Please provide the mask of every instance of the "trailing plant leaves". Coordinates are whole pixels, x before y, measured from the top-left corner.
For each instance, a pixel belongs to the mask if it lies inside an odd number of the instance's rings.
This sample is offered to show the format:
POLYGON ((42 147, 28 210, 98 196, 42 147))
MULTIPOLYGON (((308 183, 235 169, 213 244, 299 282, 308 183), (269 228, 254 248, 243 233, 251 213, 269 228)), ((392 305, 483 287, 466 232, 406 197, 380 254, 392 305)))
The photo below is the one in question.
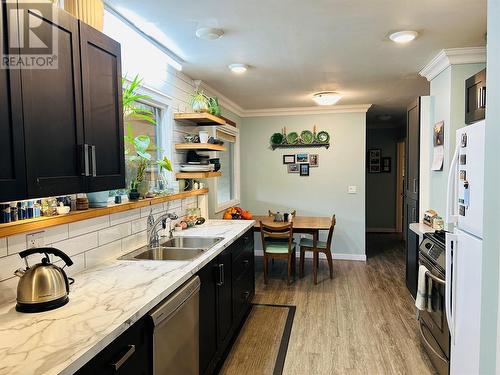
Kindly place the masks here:
POLYGON ((136 149, 136 150, 139 154, 139 151, 143 153, 147 151, 151 142, 150 137, 146 135, 140 135, 134 138, 134 145, 136 149))
POLYGON ((172 172, 173 170, 171 163, 171 161, 166 157, 165 156, 162 160, 158 160, 157 163, 160 167, 160 169, 165 169, 168 171, 172 172))

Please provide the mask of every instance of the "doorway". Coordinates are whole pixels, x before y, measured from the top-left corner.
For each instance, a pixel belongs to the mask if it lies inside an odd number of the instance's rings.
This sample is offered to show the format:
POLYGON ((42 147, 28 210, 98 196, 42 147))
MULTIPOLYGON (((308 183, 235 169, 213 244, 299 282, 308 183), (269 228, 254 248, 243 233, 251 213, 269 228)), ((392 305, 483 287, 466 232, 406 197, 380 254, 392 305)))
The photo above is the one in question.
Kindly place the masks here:
POLYGON ((403 235, 404 217, 404 190, 405 168, 405 141, 397 142, 397 153, 396 160, 397 164, 396 171, 396 182, 397 184, 396 189, 396 233, 403 235))

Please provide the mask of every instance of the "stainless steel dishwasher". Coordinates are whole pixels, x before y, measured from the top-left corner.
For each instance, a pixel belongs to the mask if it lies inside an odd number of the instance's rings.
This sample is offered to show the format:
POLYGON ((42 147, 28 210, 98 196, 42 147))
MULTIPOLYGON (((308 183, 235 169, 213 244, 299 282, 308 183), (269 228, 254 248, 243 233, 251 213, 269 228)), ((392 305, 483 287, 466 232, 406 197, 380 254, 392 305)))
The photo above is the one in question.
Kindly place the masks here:
POLYGON ((200 281, 199 277, 195 276, 185 283, 163 302, 149 313, 154 325, 153 338, 153 363, 155 375, 199 375, 199 299, 200 281))

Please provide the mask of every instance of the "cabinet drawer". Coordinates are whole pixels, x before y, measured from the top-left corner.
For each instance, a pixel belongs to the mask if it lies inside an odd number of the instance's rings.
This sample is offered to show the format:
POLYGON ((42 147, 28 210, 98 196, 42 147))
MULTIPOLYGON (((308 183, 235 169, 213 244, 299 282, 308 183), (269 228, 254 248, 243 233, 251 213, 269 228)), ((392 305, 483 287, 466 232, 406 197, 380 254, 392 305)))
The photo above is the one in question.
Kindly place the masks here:
POLYGON ((93 375, 97 374, 104 375, 109 374, 132 375, 147 375, 152 373, 152 358, 151 354, 152 344, 151 328, 145 317, 132 326, 105 348, 75 374, 80 375, 93 375))
POLYGON ((253 228, 249 230, 238 239, 232 246, 233 259, 235 259, 246 249, 253 248, 254 245, 253 228))
POLYGON ((233 282, 239 280, 244 274, 247 270, 252 269, 253 271, 254 265, 254 255, 253 248, 249 249, 250 248, 244 248, 237 258, 233 258, 232 271, 233 282))
POLYGON ((253 265, 241 276, 239 280, 233 283, 233 315, 236 326, 239 324, 239 320, 248 307, 249 307, 253 297, 255 289, 254 284, 254 270, 253 265))

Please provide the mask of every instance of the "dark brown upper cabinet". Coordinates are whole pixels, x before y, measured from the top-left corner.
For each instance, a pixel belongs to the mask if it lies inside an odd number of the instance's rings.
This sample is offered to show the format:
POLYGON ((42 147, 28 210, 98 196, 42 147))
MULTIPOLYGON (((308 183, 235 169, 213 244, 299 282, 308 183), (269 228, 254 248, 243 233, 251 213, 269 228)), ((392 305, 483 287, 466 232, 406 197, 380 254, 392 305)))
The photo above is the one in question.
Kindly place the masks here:
MULTIPOLYGON (((21 4, 1 2, 0 28, 3 48, 9 48, 8 42, 14 40, 29 40, 25 30, 8 27, 7 7, 19 7, 18 17, 25 17, 17 25, 29 25, 28 19, 36 20, 36 36, 45 45, 57 45, 53 52, 58 66, 51 69, 0 69, 0 138, 3 142, 0 151, 0 202, 84 192, 108 190, 125 187, 125 163, 124 154, 120 44, 56 7, 47 12, 47 3, 30 3, 28 10, 21 4)), ((26 53, 26 46, 21 44, 20 53, 26 53)))
MULTIPOLYGON (((0 69, 0 138, 1 142, 0 153, 0 201, 6 201, 18 199, 26 196, 26 186, 25 165, 24 142, 21 90, 21 81, 20 70, 14 70, 0 69)), ((11 27, 6 16, 13 4, 1 2, 0 5, 0 24, 2 55, 6 55, 10 47, 9 43, 11 39, 18 38, 18 35, 12 35, 9 41, 7 30, 11 27)))
POLYGON ((120 44, 98 31, 80 21, 83 100, 85 142, 90 148, 90 176, 87 191, 91 192, 107 190, 125 187, 124 135, 122 100, 121 61, 121 49, 120 44))
POLYGON ((406 165, 407 167, 406 172, 406 197, 410 199, 417 200, 419 199, 419 174, 420 140, 420 96, 407 107, 407 133, 406 152, 407 158, 406 165))
POLYGON ((465 123, 470 124, 485 119, 486 99, 486 68, 473 76, 466 80, 465 85, 465 123))

